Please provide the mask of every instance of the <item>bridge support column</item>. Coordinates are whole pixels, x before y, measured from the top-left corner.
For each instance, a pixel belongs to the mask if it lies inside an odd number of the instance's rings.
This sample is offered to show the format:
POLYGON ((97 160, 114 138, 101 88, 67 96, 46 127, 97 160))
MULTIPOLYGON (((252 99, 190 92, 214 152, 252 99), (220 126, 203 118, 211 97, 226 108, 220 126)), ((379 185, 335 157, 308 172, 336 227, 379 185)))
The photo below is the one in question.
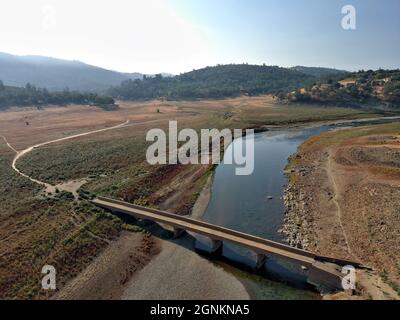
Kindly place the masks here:
POLYGON ((256 267, 257 270, 259 270, 263 268, 267 260, 267 256, 264 254, 257 254, 256 267))
POLYGON ((224 243, 220 240, 216 240, 212 239, 212 244, 211 253, 214 254, 222 254, 223 244, 224 243))
POLYGON ((187 232, 183 229, 177 228, 174 228, 173 231, 173 238, 175 239, 179 238, 185 234, 187 232))

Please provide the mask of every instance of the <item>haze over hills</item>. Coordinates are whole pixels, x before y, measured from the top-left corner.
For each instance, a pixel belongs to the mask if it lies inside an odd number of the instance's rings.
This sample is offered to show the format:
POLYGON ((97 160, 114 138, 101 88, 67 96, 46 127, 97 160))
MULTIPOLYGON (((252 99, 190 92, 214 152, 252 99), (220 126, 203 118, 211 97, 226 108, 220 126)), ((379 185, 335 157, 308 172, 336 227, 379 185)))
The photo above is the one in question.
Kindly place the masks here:
POLYGON ((5 53, 0 53, 0 79, 6 85, 18 87, 24 87, 28 82, 38 87, 44 88, 55 91, 62 90, 67 87, 72 90, 91 91, 103 91, 114 85, 118 85, 123 81, 129 79, 139 79, 143 77, 143 74, 137 73, 124 73, 108 70, 83 63, 79 61, 71 61, 40 56, 18 56, 5 53))

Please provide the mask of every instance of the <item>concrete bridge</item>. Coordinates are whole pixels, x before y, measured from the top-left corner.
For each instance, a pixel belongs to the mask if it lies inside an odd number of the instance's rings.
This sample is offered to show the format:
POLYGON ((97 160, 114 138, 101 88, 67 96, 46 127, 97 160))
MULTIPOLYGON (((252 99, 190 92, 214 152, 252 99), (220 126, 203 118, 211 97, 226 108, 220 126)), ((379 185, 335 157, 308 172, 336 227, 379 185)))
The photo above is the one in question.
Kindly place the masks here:
POLYGON ((174 236, 178 237, 186 232, 191 232, 205 236, 212 240, 212 253, 222 253, 223 242, 227 241, 251 250, 256 254, 257 260, 256 268, 262 268, 264 265, 268 256, 274 256, 300 266, 308 272, 308 282, 316 287, 331 291, 342 290, 342 279, 346 274, 342 274, 342 267, 346 265, 350 265, 357 268, 363 268, 359 263, 338 259, 316 255, 310 252, 272 241, 244 233, 197 220, 187 217, 149 208, 142 207, 121 201, 102 197, 98 197, 90 201, 95 205, 110 211, 126 214, 141 219, 150 220, 162 224, 168 225, 174 228, 174 236))

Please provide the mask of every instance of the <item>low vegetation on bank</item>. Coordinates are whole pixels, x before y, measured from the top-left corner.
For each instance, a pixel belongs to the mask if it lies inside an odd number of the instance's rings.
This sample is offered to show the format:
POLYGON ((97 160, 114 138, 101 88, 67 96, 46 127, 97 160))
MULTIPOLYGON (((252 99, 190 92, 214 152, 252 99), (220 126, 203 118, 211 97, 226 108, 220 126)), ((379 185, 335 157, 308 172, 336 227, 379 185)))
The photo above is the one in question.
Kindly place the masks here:
POLYGON ((55 266, 57 271, 57 287, 61 287, 75 275, 81 271, 97 256, 110 241, 119 235, 121 228, 121 222, 113 216, 85 202, 75 203, 70 195, 63 193, 59 193, 53 198, 37 198, 40 187, 10 171, 11 157, 3 154, 0 158, 0 185, 2 209, 0 216, 0 232, 1 236, 0 247, 0 299, 10 299, 21 298, 42 299, 48 297, 49 292, 41 290, 41 267, 49 264, 55 266))

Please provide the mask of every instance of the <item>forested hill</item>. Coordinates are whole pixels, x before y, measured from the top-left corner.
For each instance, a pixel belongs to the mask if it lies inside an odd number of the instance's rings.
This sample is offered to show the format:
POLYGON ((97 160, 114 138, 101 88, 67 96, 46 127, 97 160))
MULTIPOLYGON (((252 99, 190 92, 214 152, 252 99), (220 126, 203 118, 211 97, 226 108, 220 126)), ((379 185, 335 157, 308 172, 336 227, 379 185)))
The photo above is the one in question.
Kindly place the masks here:
POLYGON ((76 91, 65 90, 57 92, 50 92, 46 89, 36 88, 35 86, 28 84, 24 88, 5 86, 0 79, 0 111, 14 106, 18 107, 27 106, 36 106, 38 107, 48 105, 84 104, 99 106, 106 109, 114 109, 116 106, 113 98, 109 96, 100 95, 93 93, 84 93, 76 91))
POLYGON ((332 77, 323 82, 306 86, 304 88, 293 91, 286 96, 289 101, 298 102, 343 106, 361 107, 368 106, 400 107, 400 70, 370 70, 346 74, 341 77, 332 77))
POLYGON ((264 66, 243 64, 237 65, 233 64, 231 65, 221 65, 214 67, 208 67, 179 75, 172 78, 165 78, 160 75, 153 77, 146 77, 142 80, 128 80, 123 82, 120 86, 113 87, 108 91, 114 98, 135 100, 159 98, 174 99, 201 99, 233 97, 243 95, 253 95, 286 93, 315 82, 317 78, 313 76, 295 70, 273 66, 264 66))

